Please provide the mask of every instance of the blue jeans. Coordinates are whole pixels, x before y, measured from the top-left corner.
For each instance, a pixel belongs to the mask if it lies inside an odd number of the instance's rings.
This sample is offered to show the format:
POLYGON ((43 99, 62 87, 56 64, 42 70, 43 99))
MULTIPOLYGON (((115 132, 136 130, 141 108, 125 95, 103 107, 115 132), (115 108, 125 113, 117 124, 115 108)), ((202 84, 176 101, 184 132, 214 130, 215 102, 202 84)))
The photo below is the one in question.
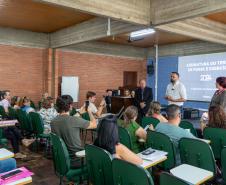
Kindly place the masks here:
POLYGON ((16 160, 13 158, 8 158, 10 159, 1 160, 0 163, 0 173, 2 173, 12 170, 16 168, 16 160))

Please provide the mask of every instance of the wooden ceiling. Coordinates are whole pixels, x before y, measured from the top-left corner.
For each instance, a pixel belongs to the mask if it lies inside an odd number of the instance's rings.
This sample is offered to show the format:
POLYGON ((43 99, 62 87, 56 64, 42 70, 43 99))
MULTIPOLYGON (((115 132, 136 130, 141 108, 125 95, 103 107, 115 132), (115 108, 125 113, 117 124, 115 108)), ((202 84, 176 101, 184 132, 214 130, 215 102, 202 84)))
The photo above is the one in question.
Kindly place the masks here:
MULTIPOLYGON (((82 22, 94 18, 94 16, 89 14, 83 13, 70 9, 53 5, 40 3, 33 0, 0 0, 0 26, 5 27, 9 27, 19 29, 23 29, 38 32, 50 33, 82 22)), ((99 40, 105 42, 123 44, 135 46, 140 47, 149 47, 155 44, 161 45, 174 43, 187 42, 195 39, 189 37, 167 32, 160 31, 156 31, 156 33, 148 36, 142 40, 132 42, 128 42, 129 34, 123 34, 117 35, 113 37, 107 37, 99 40)), ((208 18, 212 20, 220 22, 226 24, 226 12, 220 12, 222 13, 217 13, 206 16, 208 18)))
POLYGON ((43 32, 47 33, 56 31, 63 28, 88 20, 94 17, 88 14, 77 12, 73 10, 41 3, 35 2, 31 0, 0 0, 0 26, 9 27, 28 30, 36 32, 43 32))
POLYGON ((129 34, 123 34, 112 37, 109 37, 98 40, 100 41, 112 43, 123 44, 146 48, 144 47, 150 47, 156 44, 160 45, 169 44, 175 43, 186 42, 194 40, 193 38, 188 37, 176 34, 160 31, 156 31, 155 33, 148 36, 141 40, 130 42, 128 42, 129 36, 129 34))
POLYGON ((207 18, 212 20, 215 21, 220 22, 226 24, 226 10, 225 12, 221 12, 213 14, 206 16, 207 18))

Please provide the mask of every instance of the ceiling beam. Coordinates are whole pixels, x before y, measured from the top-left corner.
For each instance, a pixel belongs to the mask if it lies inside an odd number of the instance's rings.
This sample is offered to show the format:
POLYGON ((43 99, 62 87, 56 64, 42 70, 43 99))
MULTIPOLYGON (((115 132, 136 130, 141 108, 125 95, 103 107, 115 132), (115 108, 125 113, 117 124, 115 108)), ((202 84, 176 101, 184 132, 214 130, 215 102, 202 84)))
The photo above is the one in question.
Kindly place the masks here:
POLYGON ((26 47, 31 47, 44 48, 48 48, 49 46, 49 35, 44 33, 40 33, 23 30, 10 28, 0 27, 0 44, 10 45, 26 47))
POLYGON ((51 48, 55 48, 62 47, 92 40, 94 40, 109 36, 123 33, 127 33, 132 31, 141 29, 144 27, 142 26, 134 25, 127 23, 122 22, 115 20, 111 20, 110 28, 110 32, 107 34, 108 28, 108 19, 106 18, 95 18, 84 22, 55 32, 50 34, 50 46, 51 48))
MULTIPOLYGON (((158 51, 159 51, 159 55, 160 57, 167 56, 185 56, 190 55, 205 54, 212 53, 225 52, 226 48, 226 45, 219 44, 203 41, 193 41, 189 42, 179 43, 174 44, 160 45, 158 51)), ((150 47, 149 49, 148 47, 148 57, 155 57, 155 54, 156 52, 154 47, 150 47)))
POLYGON ((94 15, 113 18, 113 19, 120 20, 132 23, 143 25, 149 25, 150 23, 150 0, 97 0, 34 0, 37 1, 42 2, 59 6, 61 6, 74 9, 80 11, 94 15))
POLYGON ((97 41, 89 41, 91 42, 86 42, 70 46, 62 48, 64 50, 74 51, 92 53, 106 55, 113 56, 126 57, 139 59, 143 59, 147 58, 147 50, 146 48, 142 48, 131 46, 119 44, 115 44, 97 41))
POLYGON ((164 31, 171 32, 187 36, 198 39, 221 44, 226 44, 226 25, 218 22, 213 21, 203 17, 199 17, 197 18, 189 19, 172 23, 167 24, 158 26, 156 28, 164 31))
POLYGON ((151 0, 151 10, 152 24, 155 25, 159 25, 177 21, 185 19, 208 15, 211 13, 225 11, 226 9, 226 1, 224 0, 151 0))

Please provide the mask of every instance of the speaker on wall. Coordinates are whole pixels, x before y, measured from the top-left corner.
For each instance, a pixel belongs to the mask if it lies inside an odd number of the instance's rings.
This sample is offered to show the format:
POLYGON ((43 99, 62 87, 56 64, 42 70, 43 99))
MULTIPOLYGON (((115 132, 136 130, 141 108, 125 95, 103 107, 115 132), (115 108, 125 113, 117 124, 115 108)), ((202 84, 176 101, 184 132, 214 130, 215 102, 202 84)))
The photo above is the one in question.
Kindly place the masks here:
POLYGON ((153 75, 154 73, 154 64, 152 59, 151 61, 147 66, 147 74, 149 75, 153 75))

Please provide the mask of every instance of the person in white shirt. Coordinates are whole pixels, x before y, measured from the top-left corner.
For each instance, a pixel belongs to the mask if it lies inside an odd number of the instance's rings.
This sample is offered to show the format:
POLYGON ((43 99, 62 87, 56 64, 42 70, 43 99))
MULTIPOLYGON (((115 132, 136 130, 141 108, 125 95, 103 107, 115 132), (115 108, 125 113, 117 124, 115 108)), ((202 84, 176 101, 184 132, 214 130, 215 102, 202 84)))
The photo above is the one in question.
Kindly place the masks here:
POLYGON ((179 81, 179 73, 175 72, 172 72, 171 75, 171 83, 169 84, 168 85, 166 90, 165 99, 168 100, 168 104, 175 104, 181 107, 182 107, 184 103, 187 99, 186 89, 184 85, 179 81))
POLYGON ((96 93, 91 91, 88 91, 86 95, 86 96, 88 103, 88 107, 87 107, 85 102, 85 105, 84 105, 87 110, 89 108, 94 115, 96 115, 96 117, 100 117, 105 106, 105 101, 103 98, 98 108, 96 106, 94 103, 96 99, 96 93))

